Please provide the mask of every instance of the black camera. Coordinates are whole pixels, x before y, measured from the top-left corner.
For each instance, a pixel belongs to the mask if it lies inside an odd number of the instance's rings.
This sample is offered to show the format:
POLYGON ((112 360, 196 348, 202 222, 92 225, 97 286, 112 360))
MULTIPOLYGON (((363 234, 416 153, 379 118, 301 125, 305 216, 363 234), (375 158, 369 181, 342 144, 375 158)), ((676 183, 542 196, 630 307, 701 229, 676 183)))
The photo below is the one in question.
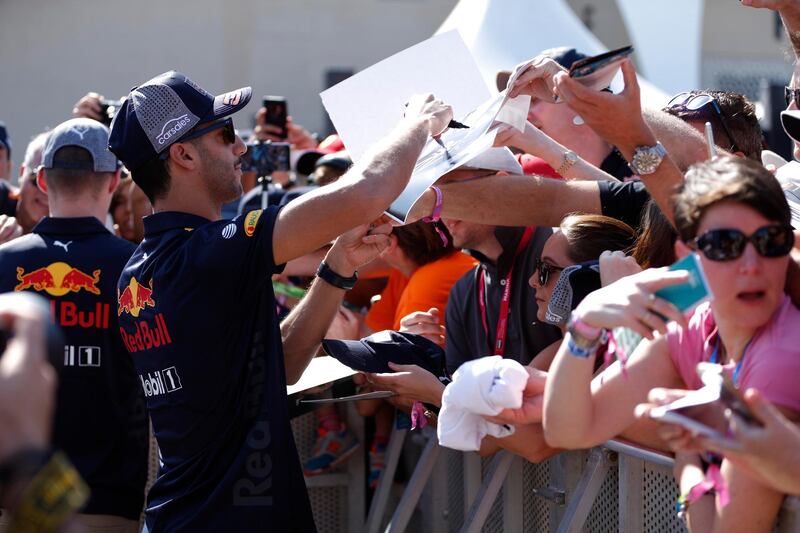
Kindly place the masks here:
POLYGON ((123 101, 121 100, 112 100, 102 99, 100 103, 101 109, 100 116, 101 114, 101 122, 106 125, 110 127, 112 121, 117 111, 121 108, 123 101))
POLYGON ((259 141, 254 143, 248 143, 246 152, 241 158, 241 166, 242 172, 255 172, 257 176, 261 177, 270 176, 275 172, 288 172, 290 169, 290 144, 286 142, 263 142, 259 141))

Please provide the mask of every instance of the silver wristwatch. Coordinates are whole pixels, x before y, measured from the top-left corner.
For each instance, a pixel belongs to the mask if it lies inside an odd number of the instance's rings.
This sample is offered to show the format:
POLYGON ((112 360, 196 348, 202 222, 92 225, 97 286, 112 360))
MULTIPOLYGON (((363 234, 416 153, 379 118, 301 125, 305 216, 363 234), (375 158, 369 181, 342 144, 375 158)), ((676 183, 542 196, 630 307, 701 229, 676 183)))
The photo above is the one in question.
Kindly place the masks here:
POLYGON ((563 177, 565 172, 569 170, 578 160, 578 156, 574 152, 570 150, 566 150, 563 156, 563 162, 556 171, 559 175, 563 177))
POLYGON ((666 150, 660 142, 657 142, 655 146, 637 146, 634 152, 633 157, 629 165, 633 172, 639 176, 648 175, 654 173, 664 158, 667 154, 666 150))

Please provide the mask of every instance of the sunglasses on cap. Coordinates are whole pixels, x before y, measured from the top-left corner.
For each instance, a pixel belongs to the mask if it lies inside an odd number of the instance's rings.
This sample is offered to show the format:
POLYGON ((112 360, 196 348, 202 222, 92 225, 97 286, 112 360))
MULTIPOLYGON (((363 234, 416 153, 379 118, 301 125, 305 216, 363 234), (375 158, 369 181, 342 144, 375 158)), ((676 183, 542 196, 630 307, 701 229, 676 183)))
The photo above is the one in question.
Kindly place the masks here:
POLYGON ((711 95, 703 93, 699 93, 681 92, 673 97, 666 105, 665 109, 685 110, 691 112, 698 112, 705 108, 711 108, 715 114, 718 120, 729 140, 732 144, 730 150, 733 152, 739 151, 721 108, 715 97, 711 95))
POLYGON ((800 106, 800 89, 794 89, 788 86, 785 86, 784 90, 786 106, 788 107, 793 100, 799 108, 800 106))
POLYGON ((550 276, 553 272, 559 272, 565 269, 564 267, 560 267, 544 262, 541 258, 537 258, 534 264, 534 274, 538 273, 538 281, 541 286, 544 286, 548 283, 550 276))
POLYGON ((785 256, 790 252, 794 244, 794 234, 791 227, 777 224, 761 227, 749 236, 736 229, 715 229, 707 232, 691 241, 690 246, 703 253, 707 259, 714 261, 730 261, 739 258, 743 253, 747 243, 751 242, 761 257, 771 258, 785 256))
MULTIPOLYGON (((222 136, 224 141, 229 144, 234 144, 236 140, 236 135, 231 116, 222 120, 213 122, 204 127, 191 130, 183 137, 176 142, 186 142, 200 137, 218 129, 222 129, 222 136)), ((166 150, 160 154, 160 158, 164 160, 168 158, 169 152, 170 151, 166 150)))

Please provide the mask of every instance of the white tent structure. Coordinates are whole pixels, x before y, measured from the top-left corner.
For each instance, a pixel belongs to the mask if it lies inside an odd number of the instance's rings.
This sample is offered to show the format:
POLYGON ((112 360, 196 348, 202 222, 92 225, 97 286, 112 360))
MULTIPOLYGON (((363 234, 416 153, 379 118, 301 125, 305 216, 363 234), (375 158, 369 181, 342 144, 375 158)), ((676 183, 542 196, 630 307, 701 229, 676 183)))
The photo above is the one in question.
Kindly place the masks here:
POLYGON ((700 88, 701 69, 702 29, 705 0, 649 0, 645 2, 638 0, 616 0, 619 9, 629 34, 634 42, 642 74, 659 87, 673 94, 693 88, 700 88))
MULTIPOLYGON (((495 78, 497 70, 512 69, 517 64, 534 56, 541 50, 561 46, 570 46, 590 56, 608 50, 579 20, 565 0, 460 0, 436 33, 457 29, 475 58, 487 85, 495 88, 495 78)), ((642 101, 647 107, 662 107, 666 102, 669 95, 640 78, 642 101)), ((621 74, 612 86, 616 89, 621 85, 621 74)))

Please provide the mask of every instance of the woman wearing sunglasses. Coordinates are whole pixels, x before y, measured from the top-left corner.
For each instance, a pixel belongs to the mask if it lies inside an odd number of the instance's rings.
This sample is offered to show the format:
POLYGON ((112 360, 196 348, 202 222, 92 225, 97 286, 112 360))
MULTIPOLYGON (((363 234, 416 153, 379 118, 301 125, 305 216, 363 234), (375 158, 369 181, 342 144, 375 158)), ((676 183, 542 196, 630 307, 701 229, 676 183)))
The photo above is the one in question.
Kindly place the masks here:
MULTIPOLYGON (((538 307, 537 318, 543 322, 552 323, 562 329, 562 334, 566 334, 566 323, 558 323, 546 315, 554 287, 562 271, 567 267, 598 260, 603 251, 626 251, 631 248, 635 240, 635 232, 630 226, 616 219, 600 215, 572 215, 566 217, 545 243, 543 247, 540 259, 536 261, 529 283, 536 291, 536 299, 538 307)), ((548 369, 561 342, 559 341, 539 353, 533 360, 531 365, 542 370, 548 369)))
MULTIPOLYGON (((653 269, 623 279, 588 296, 573 312, 565 339, 552 366, 545 390, 543 423, 548 444, 568 448, 583 448, 597 445, 619 434, 635 420, 634 408, 655 387, 697 389, 702 385, 694 369, 699 361, 722 363, 740 389, 757 388, 791 420, 797 420, 800 409, 800 389, 796 385, 800 372, 800 314, 783 292, 794 237, 789 222, 789 209, 778 182, 761 165, 745 159, 722 157, 691 167, 675 200, 675 218, 679 236, 676 251, 679 257, 697 251, 714 299, 698 307, 688 321, 672 304, 654 295, 659 288, 689 281, 688 272, 653 269), (626 378, 616 364, 592 380, 592 356, 607 330, 619 325, 635 330, 646 338, 631 355, 626 378)), ((766 531, 770 529, 784 496, 735 463, 722 459, 719 471, 727 484, 728 504, 692 489, 704 480, 704 456, 694 453, 677 453, 675 471, 682 495, 694 494, 686 509, 692 531, 766 531)), ((723 485, 717 484, 718 493, 725 494, 723 485)))

